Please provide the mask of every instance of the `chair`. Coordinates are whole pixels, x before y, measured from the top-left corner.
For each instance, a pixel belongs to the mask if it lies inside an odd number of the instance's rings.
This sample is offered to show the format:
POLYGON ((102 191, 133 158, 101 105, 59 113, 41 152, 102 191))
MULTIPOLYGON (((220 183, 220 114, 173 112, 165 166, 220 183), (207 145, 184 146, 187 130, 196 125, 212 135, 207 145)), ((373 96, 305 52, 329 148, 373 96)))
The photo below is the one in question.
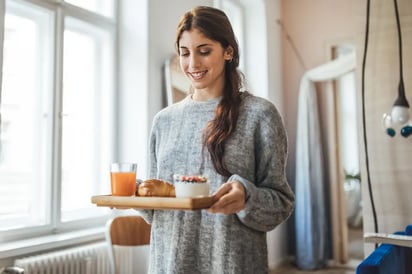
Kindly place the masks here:
POLYGON ((356 274, 384 274, 389 273, 404 274, 408 274, 412 273, 412 225, 407 225, 404 231, 399 231, 392 234, 372 233, 369 235, 365 234, 365 242, 378 243, 382 243, 366 258, 357 266, 356 274))
POLYGON ((124 267, 129 264, 133 264, 137 260, 139 260, 145 264, 145 269, 147 272, 147 249, 142 251, 140 257, 144 258, 134 258, 137 256, 130 256, 130 251, 128 256, 116 256, 116 250, 119 251, 115 246, 146 246, 150 244, 150 238, 151 226, 140 216, 118 216, 108 221, 106 225, 106 241, 108 244, 108 250, 111 269, 111 273, 118 273, 120 263, 124 267), (120 259, 124 262, 119 263, 120 259), (119 265, 115 265, 117 261, 119 265))

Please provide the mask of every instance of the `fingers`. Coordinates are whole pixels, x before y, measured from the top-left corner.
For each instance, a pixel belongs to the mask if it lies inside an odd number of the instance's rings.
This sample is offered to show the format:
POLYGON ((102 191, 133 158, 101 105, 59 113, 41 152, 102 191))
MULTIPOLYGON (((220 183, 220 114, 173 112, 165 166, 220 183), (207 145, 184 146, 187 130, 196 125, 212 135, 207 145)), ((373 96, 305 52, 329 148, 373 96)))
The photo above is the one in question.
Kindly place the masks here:
POLYGON ((217 200, 208 211, 209 213, 213 213, 232 214, 237 213, 243 209, 245 205, 245 191, 243 185, 238 182, 231 182, 223 184, 216 192, 215 196, 217 200))
POLYGON ((218 199, 219 199, 227 193, 231 191, 232 187, 231 183, 224 183, 223 185, 219 187, 219 189, 215 192, 214 196, 218 199))

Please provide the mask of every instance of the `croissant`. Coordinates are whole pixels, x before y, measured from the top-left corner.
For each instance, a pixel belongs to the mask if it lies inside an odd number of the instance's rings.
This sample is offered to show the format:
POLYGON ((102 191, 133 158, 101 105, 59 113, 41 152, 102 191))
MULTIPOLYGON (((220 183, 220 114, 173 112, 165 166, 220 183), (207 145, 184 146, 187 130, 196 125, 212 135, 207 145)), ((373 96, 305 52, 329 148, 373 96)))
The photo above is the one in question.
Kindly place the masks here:
POLYGON ((175 197, 175 187, 171 184, 168 182, 158 179, 150 179, 146 180, 137 186, 137 195, 140 196, 150 196, 171 197, 175 197))

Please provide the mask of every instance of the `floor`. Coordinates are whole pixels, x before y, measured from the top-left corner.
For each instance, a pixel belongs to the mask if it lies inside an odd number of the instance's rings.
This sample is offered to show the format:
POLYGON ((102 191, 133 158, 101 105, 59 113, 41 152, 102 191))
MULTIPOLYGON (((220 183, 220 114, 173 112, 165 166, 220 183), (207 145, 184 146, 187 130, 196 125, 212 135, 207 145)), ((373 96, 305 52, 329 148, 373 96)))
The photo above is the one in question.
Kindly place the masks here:
POLYGON ((291 266, 286 266, 277 270, 273 270, 269 273, 272 274, 354 274, 355 270, 354 269, 340 268, 341 267, 333 268, 326 268, 321 270, 313 271, 300 270, 295 267, 291 266))
POLYGON ((349 256, 351 259, 362 260, 364 259, 364 255, 363 244, 364 246, 363 237, 363 231, 362 227, 358 228, 354 228, 348 227, 348 239, 349 237, 348 250, 349 256))
POLYGON ((349 239, 348 246, 348 250, 350 261, 345 266, 332 267, 314 271, 300 270, 293 264, 286 265, 278 269, 270 271, 270 274, 354 274, 356 267, 363 259, 363 232, 362 228, 354 228, 348 227, 348 235, 349 239))

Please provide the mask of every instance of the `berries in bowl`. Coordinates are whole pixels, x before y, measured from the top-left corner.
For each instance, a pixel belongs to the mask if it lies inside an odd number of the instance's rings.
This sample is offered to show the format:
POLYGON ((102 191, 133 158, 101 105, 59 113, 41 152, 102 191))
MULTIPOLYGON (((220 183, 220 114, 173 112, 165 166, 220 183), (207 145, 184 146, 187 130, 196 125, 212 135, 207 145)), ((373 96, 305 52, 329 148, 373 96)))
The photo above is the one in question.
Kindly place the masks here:
POLYGON ((191 175, 179 175, 177 174, 173 176, 175 189, 176 198, 186 198, 205 197, 209 196, 210 187, 207 179, 205 176, 191 175))

